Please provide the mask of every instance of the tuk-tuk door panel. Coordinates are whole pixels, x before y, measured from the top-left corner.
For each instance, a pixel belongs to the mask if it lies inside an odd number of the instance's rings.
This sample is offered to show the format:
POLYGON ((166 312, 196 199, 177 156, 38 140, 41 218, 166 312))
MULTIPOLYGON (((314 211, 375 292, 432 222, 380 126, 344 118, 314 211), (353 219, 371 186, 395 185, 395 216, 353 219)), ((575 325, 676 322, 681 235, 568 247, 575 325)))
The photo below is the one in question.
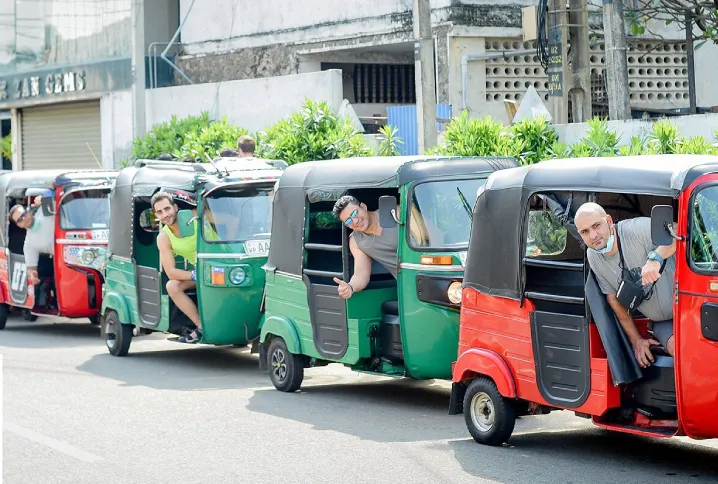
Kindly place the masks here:
POLYGON ((679 198, 678 234, 685 237, 684 241, 677 243, 676 260, 676 282, 674 300, 674 328, 676 389, 679 417, 685 433, 692 437, 718 437, 718 420, 715 415, 718 398, 718 382, 715 377, 715 370, 718 366, 718 216, 718 191, 718 174, 709 174, 697 179, 679 198))

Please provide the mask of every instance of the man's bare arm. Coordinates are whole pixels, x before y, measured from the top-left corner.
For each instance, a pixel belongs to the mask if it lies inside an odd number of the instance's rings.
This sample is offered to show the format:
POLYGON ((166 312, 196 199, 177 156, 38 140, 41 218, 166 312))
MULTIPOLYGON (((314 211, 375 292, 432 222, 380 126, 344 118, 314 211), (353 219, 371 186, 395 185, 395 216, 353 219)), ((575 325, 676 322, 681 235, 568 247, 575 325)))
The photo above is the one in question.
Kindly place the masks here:
POLYGON ((354 273, 349 282, 355 292, 363 290, 369 283, 371 275, 372 260, 369 256, 359 249, 353 237, 350 237, 350 250, 354 258, 354 273))

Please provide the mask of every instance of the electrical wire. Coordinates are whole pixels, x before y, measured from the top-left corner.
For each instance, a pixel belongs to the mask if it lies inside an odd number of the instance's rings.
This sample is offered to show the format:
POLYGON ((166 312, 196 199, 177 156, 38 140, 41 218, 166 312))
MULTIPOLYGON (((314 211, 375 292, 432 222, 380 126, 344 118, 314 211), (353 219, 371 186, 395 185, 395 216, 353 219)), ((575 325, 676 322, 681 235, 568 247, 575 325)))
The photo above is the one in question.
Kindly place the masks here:
POLYGON ((537 8, 537 36, 536 45, 537 57, 544 70, 548 69, 549 60, 548 45, 548 0, 539 0, 537 8))

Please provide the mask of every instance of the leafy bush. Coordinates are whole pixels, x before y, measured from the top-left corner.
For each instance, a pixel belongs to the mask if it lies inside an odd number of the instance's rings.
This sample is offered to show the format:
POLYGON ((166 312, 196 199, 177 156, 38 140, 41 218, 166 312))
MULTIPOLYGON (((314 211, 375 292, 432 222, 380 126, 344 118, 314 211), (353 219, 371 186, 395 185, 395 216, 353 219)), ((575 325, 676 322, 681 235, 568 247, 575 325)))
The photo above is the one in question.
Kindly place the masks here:
POLYGON ((4 157, 8 159, 12 159, 12 137, 10 133, 8 135, 0 139, 0 152, 4 157))
POLYGON ((258 135, 259 146, 257 152, 258 156, 271 159, 280 159, 286 161, 289 165, 310 160, 320 160, 373 155, 372 151, 365 142, 363 135, 354 128, 348 117, 342 119, 332 112, 327 102, 317 102, 306 100, 302 109, 288 118, 282 120, 258 135))
POLYGON ((143 136, 134 140, 131 156, 131 160, 144 159, 155 159, 160 155, 164 153, 172 154, 179 153, 185 142, 186 137, 199 132, 204 128, 212 124, 208 112, 202 112, 200 116, 190 116, 180 119, 173 115, 169 122, 165 122, 155 125, 143 136))
POLYGON ((521 141, 523 145, 523 159, 526 164, 533 164, 550 157, 551 151, 558 139, 555 129, 548 123, 546 119, 541 117, 535 120, 525 119, 511 126, 511 131, 517 140, 521 141))
POLYGON ((236 149, 239 136, 248 134, 248 130, 230 124, 225 116, 222 119, 203 127, 197 131, 190 131, 184 137, 182 146, 177 150, 171 152, 176 158, 182 160, 190 157, 203 162, 216 158, 224 149, 236 149))
POLYGON ((525 147, 524 142, 507 129, 498 121, 494 120, 489 116, 482 118, 468 118, 467 110, 463 112, 448 124, 444 137, 444 143, 427 151, 431 154, 458 156, 511 156, 521 159, 525 147))
POLYGON ((380 143, 376 152, 377 156, 396 156, 401 155, 396 145, 403 144, 403 140, 396 135, 398 130, 397 128, 389 125, 386 125, 379 128, 380 133, 384 136, 380 143))

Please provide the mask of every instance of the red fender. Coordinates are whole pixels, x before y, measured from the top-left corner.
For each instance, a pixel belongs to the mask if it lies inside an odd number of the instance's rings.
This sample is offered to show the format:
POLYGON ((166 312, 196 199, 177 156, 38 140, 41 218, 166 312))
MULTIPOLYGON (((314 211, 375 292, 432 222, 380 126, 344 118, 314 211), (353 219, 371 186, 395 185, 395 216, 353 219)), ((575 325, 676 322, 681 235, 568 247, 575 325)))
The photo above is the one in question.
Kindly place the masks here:
POLYGON ((7 288, 5 287, 3 283, 0 282, 0 304, 2 304, 6 303, 6 296, 5 298, 7 288))
POLYGON ((472 348, 461 354, 455 363, 453 369, 453 382, 457 383, 471 378, 475 375, 483 375, 492 379, 496 385, 499 392, 502 396, 510 398, 516 398, 516 386, 510 369, 502 357, 494 351, 478 348, 472 348))

